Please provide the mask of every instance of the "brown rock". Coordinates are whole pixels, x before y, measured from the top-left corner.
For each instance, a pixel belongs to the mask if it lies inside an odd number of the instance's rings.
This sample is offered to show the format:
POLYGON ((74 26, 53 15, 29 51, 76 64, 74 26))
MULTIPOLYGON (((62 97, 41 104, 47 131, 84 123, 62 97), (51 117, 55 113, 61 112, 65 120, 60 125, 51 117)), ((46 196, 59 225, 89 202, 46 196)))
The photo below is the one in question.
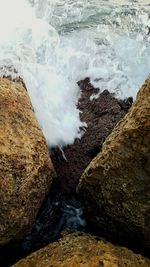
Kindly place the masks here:
POLYGON ((85 169, 93 158, 98 154, 105 139, 110 133, 120 119, 124 117, 132 103, 132 100, 122 101, 117 99, 111 94, 106 90, 96 99, 90 100, 90 97, 94 94, 98 92, 98 90, 92 87, 88 78, 85 79, 85 80, 78 82, 81 90, 81 97, 79 100, 78 107, 81 112, 80 117, 81 121, 86 122, 88 127, 86 129, 81 139, 75 140, 74 144, 66 146, 63 149, 66 159, 63 157, 62 152, 58 149, 53 151, 52 155, 52 160, 57 173, 60 179, 60 190, 64 193, 71 193, 75 191, 79 181, 79 179, 85 169))
POLYGON ((11 81, 5 78, 1 78, 0 81, 0 244, 5 244, 11 240, 20 238, 30 230, 39 208, 51 184, 54 171, 48 152, 47 146, 34 114, 28 94, 21 81, 22 80, 15 81, 11 81))
POLYGON ((128 113, 116 127, 106 140, 103 146, 102 151, 90 164, 82 176, 78 188, 88 219, 93 228, 97 228, 100 233, 104 232, 113 236, 113 237, 135 243, 139 246, 144 246, 150 253, 150 77, 142 87, 137 95, 137 99, 131 108, 128 113))
POLYGON ((65 236, 57 242, 49 245, 32 254, 26 258, 13 265, 13 267, 83 267, 81 266, 88 267, 150 267, 150 261, 142 256, 135 254, 131 251, 123 247, 115 246, 110 243, 102 241, 98 241, 95 237, 88 235, 79 233, 70 234, 65 236))

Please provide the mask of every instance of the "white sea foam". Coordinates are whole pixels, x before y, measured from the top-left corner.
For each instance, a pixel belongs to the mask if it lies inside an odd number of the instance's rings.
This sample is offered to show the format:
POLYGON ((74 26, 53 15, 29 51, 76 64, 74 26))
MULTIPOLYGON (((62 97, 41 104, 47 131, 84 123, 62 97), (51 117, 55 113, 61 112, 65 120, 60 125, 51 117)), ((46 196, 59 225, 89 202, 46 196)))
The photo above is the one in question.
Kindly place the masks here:
POLYGON ((135 96, 139 87, 150 72, 150 62, 149 58, 150 52, 150 38, 148 34, 148 28, 150 25, 150 20, 148 14, 150 8, 144 1, 135 3, 120 1, 116 4, 117 1, 81 0, 74 1, 70 0, 26 0, 0 0, 0 75, 6 74, 10 74, 10 68, 7 66, 12 66, 17 70, 18 74, 11 72, 12 76, 18 75, 22 76, 26 84, 36 115, 49 145, 53 146, 57 145, 61 146, 73 143, 74 139, 81 136, 80 127, 85 125, 79 120, 79 111, 76 106, 80 93, 79 89, 76 83, 79 80, 89 76, 93 85, 99 88, 101 93, 105 88, 116 94, 117 97, 124 98, 130 96, 135 96))
MULTIPOLYGON (((59 37, 55 29, 44 20, 35 17, 34 11, 25 0, 15 0, 11 2, 8 0, 1 0, 0 3, 0 56, 1 66, 13 66, 23 78, 26 84, 36 114, 42 129, 49 145, 53 146, 58 145, 68 144, 73 142, 75 137, 80 137, 79 128, 82 124, 79 119, 79 112, 76 107, 76 103, 79 96, 79 88, 68 78, 66 71, 61 68, 62 66, 57 64, 57 48, 59 51, 59 37)), ((8 67, 1 69, 1 77, 7 70, 7 74, 9 74, 8 67)), ((13 76, 17 74, 11 72, 13 76)))

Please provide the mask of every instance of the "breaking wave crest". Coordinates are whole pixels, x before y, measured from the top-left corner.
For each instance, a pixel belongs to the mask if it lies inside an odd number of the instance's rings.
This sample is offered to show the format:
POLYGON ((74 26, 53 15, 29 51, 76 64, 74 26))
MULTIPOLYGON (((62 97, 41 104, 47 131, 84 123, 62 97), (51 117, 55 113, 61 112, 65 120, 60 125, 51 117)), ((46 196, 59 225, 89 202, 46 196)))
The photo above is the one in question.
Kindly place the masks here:
POLYGON ((69 0, 15 0, 11 1, 7 0, 0 0, 0 75, 12 75, 12 77, 21 76, 26 84, 36 115, 47 141, 50 146, 61 146, 73 143, 75 138, 80 138, 82 134, 82 127, 87 126, 79 120, 79 111, 76 106, 78 99, 80 96, 80 91, 77 85, 77 81, 86 77, 90 77, 91 83, 101 91, 107 89, 118 97, 123 98, 130 96, 135 97, 139 87, 150 72, 150 62, 149 58, 150 52, 150 20, 149 15, 150 7, 147 1, 134 2, 120 1, 79 0, 75 1, 69 0))

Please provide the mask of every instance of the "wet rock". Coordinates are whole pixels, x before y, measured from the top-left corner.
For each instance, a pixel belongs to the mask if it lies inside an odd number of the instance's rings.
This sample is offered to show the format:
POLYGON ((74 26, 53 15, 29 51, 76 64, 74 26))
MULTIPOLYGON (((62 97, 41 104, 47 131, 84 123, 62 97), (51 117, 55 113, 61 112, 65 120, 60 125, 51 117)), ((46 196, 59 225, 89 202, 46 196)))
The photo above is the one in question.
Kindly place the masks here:
POLYGON ((82 175, 78 188, 83 204, 85 208, 87 217, 90 224, 95 229, 101 234, 114 237, 117 241, 121 240, 129 245, 133 242, 135 249, 138 245, 139 249, 143 248, 149 255, 150 249, 150 77, 141 88, 137 96, 137 99, 127 114, 117 125, 113 131, 106 140, 102 148, 102 152, 95 157, 82 175))
POLYGON ((80 233, 74 233, 72 234, 64 235, 59 241, 49 245, 32 254, 26 258, 13 265, 13 267, 52 267, 79 267, 83 266, 88 267, 121 267, 150 267, 150 261, 142 256, 135 254, 131 251, 123 247, 115 246, 110 243, 101 240, 97 240, 95 237, 88 235, 80 233))
POLYGON ((78 183, 80 177, 84 170, 93 158, 93 157, 97 155, 101 149, 102 144, 107 136, 108 136, 117 123, 127 112, 132 103, 132 97, 124 101, 115 99, 113 95, 106 90, 96 99, 90 100, 90 97, 98 92, 98 89, 93 88, 88 78, 78 83, 81 90, 81 97, 79 101, 78 106, 81 112, 80 116, 81 120, 87 123, 87 128, 83 130, 84 134, 80 140, 76 139, 73 145, 69 145, 63 148, 64 155, 60 149, 53 149, 51 155, 53 163, 60 180, 60 191, 64 194, 72 194, 75 190, 78 183))
POLYGON ((0 81, 0 243, 1 245, 15 239, 19 239, 23 236, 30 230, 39 209, 50 187, 54 174, 54 170, 49 155, 46 143, 38 124, 33 111, 28 94, 21 81, 22 80, 11 81, 5 78, 1 78, 0 81))

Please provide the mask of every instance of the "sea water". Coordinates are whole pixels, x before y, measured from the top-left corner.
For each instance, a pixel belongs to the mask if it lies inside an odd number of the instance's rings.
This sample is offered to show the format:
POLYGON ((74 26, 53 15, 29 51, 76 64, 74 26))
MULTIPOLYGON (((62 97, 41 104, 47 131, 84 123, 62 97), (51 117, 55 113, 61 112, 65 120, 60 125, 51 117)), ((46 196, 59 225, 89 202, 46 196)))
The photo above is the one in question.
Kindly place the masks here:
POLYGON ((86 126, 79 118, 79 111, 76 106, 78 100, 80 96, 80 91, 77 85, 77 81, 89 77, 94 87, 99 88, 99 93, 106 89, 115 94, 115 96, 123 99, 131 95, 134 99, 138 90, 150 72, 150 0, 148 1, 97 0, 0 0, 0 76, 6 75, 10 75, 14 78, 17 76, 21 76, 26 84, 37 118, 45 136, 49 146, 62 146, 73 143, 75 138, 80 138, 82 134, 82 128, 86 126))

